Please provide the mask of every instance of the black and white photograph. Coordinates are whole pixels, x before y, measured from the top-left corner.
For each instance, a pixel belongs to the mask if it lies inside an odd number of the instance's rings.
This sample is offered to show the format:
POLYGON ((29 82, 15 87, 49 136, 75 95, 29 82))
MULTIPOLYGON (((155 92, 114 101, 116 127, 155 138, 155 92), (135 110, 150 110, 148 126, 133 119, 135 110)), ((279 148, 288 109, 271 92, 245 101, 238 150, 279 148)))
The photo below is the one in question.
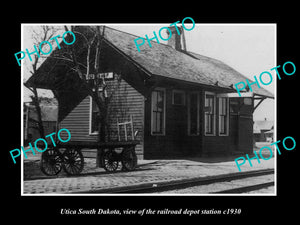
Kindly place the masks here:
MULTIPOLYGON (((22 178, 22 195, 29 195, 276 195, 276 151, 272 145, 276 140, 276 75, 271 69, 276 67, 276 24, 197 24, 190 16, 179 22, 167 24, 22 24, 22 51, 16 56, 18 63, 22 64, 23 92, 23 154, 21 154, 23 171, 22 178)), ((286 69, 289 73, 293 65, 286 65, 286 69)))
MULTIPOLYGON (((66 9, 61 4, 51 7, 27 10, 25 6, 19 7, 24 13, 13 13, 5 19, 3 32, 5 52, 2 94, 4 167, 3 193, 4 216, 11 220, 19 218, 25 223, 113 223, 118 220, 123 223, 141 222, 170 223, 172 219, 188 223, 189 219, 201 223, 214 223, 215 218, 223 223, 233 220, 240 222, 257 220, 261 224, 264 219, 269 223, 278 218, 289 219, 297 215, 297 206, 293 206, 298 192, 297 180, 298 162, 296 142, 298 114, 297 60, 296 53, 297 24, 290 8, 289 14, 283 14, 286 4, 282 3, 280 11, 265 10, 262 6, 251 3, 253 9, 250 14, 245 13, 251 6, 233 7, 234 14, 216 3, 214 7, 207 8, 190 5, 186 8, 197 8, 197 13, 176 13, 170 9, 161 13, 153 7, 151 16, 146 16, 145 9, 139 2, 139 10, 132 13, 114 2, 116 9, 85 2, 71 9, 69 1, 66 9), (218 8, 226 15, 216 13, 218 8), (118 13, 123 10, 127 16, 118 13), (138 17, 138 11, 145 15, 138 17)), ((184 9, 184 4, 176 4, 177 12, 184 9)))

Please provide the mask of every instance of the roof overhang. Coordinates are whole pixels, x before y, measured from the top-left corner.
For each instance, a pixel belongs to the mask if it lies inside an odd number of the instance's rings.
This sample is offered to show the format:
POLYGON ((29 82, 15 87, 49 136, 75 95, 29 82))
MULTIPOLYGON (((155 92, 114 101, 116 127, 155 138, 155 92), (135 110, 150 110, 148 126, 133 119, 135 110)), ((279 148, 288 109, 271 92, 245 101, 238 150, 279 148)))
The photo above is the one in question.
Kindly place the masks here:
POLYGON ((252 97, 254 96, 253 92, 246 92, 244 93, 239 93, 241 94, 235 93, 223 93, 217 94, 217 97, 225 97, 230 98, 245 97, 252 97))
POLYGON ((254 97, 256 99, 263 99, 267 98, 274 99, 274 96, 266 95, 259 94, 251 92, 245 92, 239 93, 235 92, 237 93, 223 93, 217 94, 217 97, 226 97, 230 98, 247 97, 254 97))

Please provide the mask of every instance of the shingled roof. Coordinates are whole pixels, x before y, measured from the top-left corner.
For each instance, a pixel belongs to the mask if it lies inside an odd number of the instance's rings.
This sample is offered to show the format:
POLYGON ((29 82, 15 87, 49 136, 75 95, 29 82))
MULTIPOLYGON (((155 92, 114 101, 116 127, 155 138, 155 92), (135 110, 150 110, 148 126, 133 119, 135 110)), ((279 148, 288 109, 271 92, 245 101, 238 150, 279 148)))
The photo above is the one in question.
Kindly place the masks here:
MULTIPOLYGON (((254 82, 219 60, 204 56, 196 53, 190 52, 179 51, 168 45, 151 41, 152 48, 146 43, 139 48, 142 50, 138 52, 134 41, 138 36, 131 34, 105 26, 104 27, 104 41, 109 45, 124 55, 134 63, 144 70, 149 76, 159 76, 177 80, 190 82, 196 84, 207 85, 223 89, 227 92, 237 92, 234 88, 234 84, 248 79, 250 82, 254 82)), ((57 65, 54 69, 52 65, 57 63, 56 60, 52 62, 53 59, 47 59, 41 66, 36 74, 31 77, 27 82, 27 85, 31 86, 33 82, 41 84, 36 86, 47 88, 51 88, 47 84, 52 82, 53 78, 50 73, 61 73, 61 65, 57 65), (50 70, 51 67, 51 72, 46 70, 50 70)), ((254 94, 265 97, 274 98, 273 94, 262 88, 258 88, 257 85, 253 85, 254 94)), ((78 26, 74 29, 84 30, 86 31, 89 29, 83 29, 83 26, 78 26)), ((59 50, 57 48, 54 52, 59 50)))
MULTIPOLYGON (((152 48, 146 43, 146 40, 144 45, 140 46, 141 51, 139 53, 133 40, 137 38, 137 36, 111 28, 105 26, 104 38, 112 45, 113 45, 141 66, 151 74, 153 75, 167 77, 173 79, 181 80, 200 84, 209 85, 216 87, 216 83, 222 88, 231 89, 232 93, 237 91, 231 86, 242 81, 246 82, 247 78, 250 82, 254 82, 219 60, 204 56, 196 53, 179 51, 168 45, 151 41, 152 48)), ((253 85, 254 94, 270 98, 274 98, 273 94, 263 88, 259 88, 255 85, 253 85)))

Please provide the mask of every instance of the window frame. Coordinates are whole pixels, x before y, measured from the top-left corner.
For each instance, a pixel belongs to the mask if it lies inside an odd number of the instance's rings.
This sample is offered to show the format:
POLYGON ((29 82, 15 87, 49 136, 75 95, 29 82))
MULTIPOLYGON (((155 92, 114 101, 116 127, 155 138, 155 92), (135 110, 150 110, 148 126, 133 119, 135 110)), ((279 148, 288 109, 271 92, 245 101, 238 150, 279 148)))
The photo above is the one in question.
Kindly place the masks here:
MULTIPOLYGON (((218 126, 218 135, 221 136, 229 136, 229 98, 227 97, 218 97, 218 121, 219 119, 218 126), (226 132, 225 133, 221 133, 221 121, 220 117, 221 119, 221 115, 220 100, 222 99, 226 99, 226 122, 225 120, 226 126, 225 124, 226 128, 226 132)), ((223 104, 222 105, 223 107, 223 104)))
POLYGON ((89 101, 90 99, 89 106, 90 106, 89 109, 90 107, 89 114, 89 135, 98 135, 99 133, 99 131, 96 131, 92 132, 92 121, 93 105, 93 100, 91 96, 89 96, 89 101))
POLYGON ((166 88, 156 87, 151 93, 151 122, 150 120, 151 126, 151 132, 150 132, 152 136, 165 136, 166 126, 166 88), (164 104, 163 109, 163 116, 162 129, 162 133, 154 133, 153 130, 154 129, 153 124, 154 115, 153 112, 153 103, 154 105, 153 98, 153 92, 155 92, 156 91, 162 91, 164 93, 163 100, 164 104))
POLYGON ((213 117, 213 120, 212 133, 207 133, 206 128, 206 111, 204 110, 204 135, 207 136, 216 136, 216 116, 217 118, 216 111, 216 93, 207 91, 205 91, 204 98, 204 107, 205 109, 205 103, 207 94, 208 95, 212 95, 213 97, 213 115, 212 113, 213 117))
POLYGON ((173 90, 172 93, 172 105, 179 106, 185 106, 186 104, 186 96, 185 91, 181 90, 173 90), (183 103, 181 104, 175 104, 174 99, 174 94, 176 93, 183 94, 183 103))
POLYGON ((188 136, 199 136, 200 132, 200 103, 199 92, 193 91, 195 92, 189 92, 187 96, 187 124, 187 132, 188 136), (196 134, 191 134, 190 130, 191 126, 190 107, 191 106, 190 99, 190 95, 192 94, 196 94, 197 96, 197 126, 197 130, 196 134))

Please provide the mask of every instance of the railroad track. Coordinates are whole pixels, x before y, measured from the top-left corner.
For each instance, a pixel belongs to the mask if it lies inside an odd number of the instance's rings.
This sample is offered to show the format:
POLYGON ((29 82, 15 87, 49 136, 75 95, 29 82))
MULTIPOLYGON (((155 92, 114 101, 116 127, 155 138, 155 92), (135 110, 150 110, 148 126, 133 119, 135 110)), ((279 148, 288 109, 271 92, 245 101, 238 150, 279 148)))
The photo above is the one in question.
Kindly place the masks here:
POLYGON ((274 186, 274 182, 264 182, 266 183, 255 184, 257 185, 252 185, 241 187, 229 189, 224 190, 216 192, 212 192, 214 193, 219 194, 225 193, 223 194, 229 193, 227 194, 234 193, 243 193, 248 192, 265 188, 272 186, 274 186))
MULTIPOLYGON (((274 174, 274 169, 265 169, 263 170, 251 171, 235 173, 221 175, 215 176, 203 177, 171 181, 165 182, 149 183, 136 185, 125 187, 118 187, 106 189, 94 190, 88 193, 118 193, 122 194, 131 193, 157 193, 174 190, 182 189, 191 187, 196 186, 205 185, 222 182, 227 182, 240 179, 262 176, 267 175, 274 174)), ((244 187, 230 189, 217 192, 212 193, 241 193, 255 190, 268 187, 270 186, 274 186, 274 182, 267 182, 265 183, 257 184, 244 187)))

